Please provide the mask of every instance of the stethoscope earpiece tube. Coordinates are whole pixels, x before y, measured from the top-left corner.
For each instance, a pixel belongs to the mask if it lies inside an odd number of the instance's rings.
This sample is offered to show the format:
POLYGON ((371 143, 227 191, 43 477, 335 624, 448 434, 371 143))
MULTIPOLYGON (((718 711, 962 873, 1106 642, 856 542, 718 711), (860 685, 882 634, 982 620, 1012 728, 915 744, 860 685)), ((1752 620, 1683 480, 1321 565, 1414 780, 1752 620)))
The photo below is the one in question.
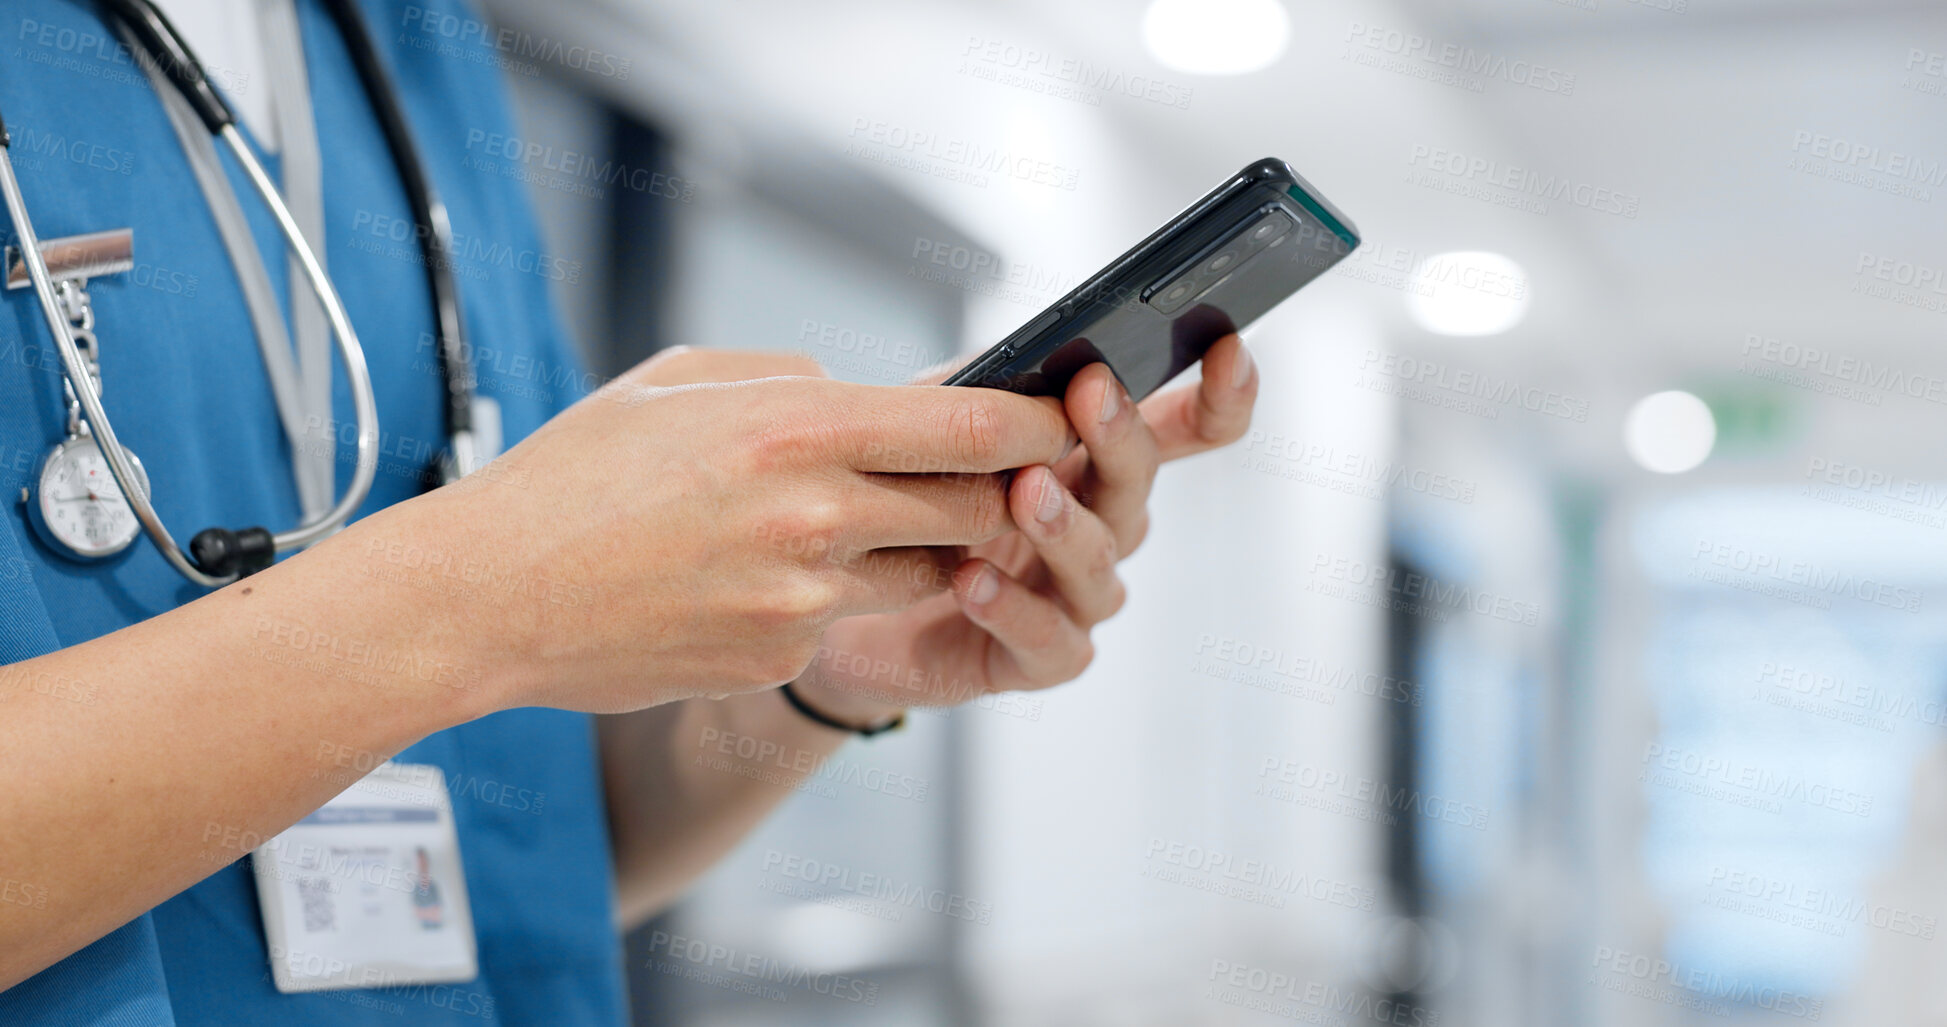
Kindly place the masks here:
MULTIPOLYGON (((470 448, 474 380, 466 347, 463 314, 453 267, 453 234, 449 216, 418 153, 398 97, 398 91, 353 0, 326 0, 324 5, 339 29, 396 163, 416 221, 438 333, 438 351, 446 387, 446 425, 457 449, 470 448)), ((462 474, 471 470, 472 456, 457 456, 462 474)))
POLYGON ((154 5, 146 0, 102 0, 103 6, 128 27, 144 50, 181 93, 211 133, 216 134, 236 119, 227 103, 210 83, 200 64, 190 53, 171 23, 154 5))
POLYGON ((350 389, 357 426, 356 458, 352 480, 333 508, 316 520, 275 536, 276 551, 300 548, 322 539, 347 524, 367 495, 376 475, 379 435, 376 404, 369 368, 343 303, 317 255, 302 233, 264 167, 232 124, 217 132, 218 139, 226 145, 274 218, 325 312, 350 389))

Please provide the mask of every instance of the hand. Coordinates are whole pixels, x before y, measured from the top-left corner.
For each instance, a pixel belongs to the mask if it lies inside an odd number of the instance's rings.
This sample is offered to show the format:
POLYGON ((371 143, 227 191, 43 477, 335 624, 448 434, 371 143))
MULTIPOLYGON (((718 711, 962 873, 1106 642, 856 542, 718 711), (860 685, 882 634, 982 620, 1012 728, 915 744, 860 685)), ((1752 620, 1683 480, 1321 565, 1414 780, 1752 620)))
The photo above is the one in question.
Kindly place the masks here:
POLYGON ((388 546, 412 547, 489 569, 518 599, 484 612, 476 601, 440 612, 430 643, 445 646, 470 665, 494 668, 498 706, 541 705, 616 713, 681 698, 763 689, 797 677, 812 659, 825 628, 841 616, 904 608, 942 588, 962 547, 994 539, 1011 526, 1004 469, 1057 460, 1073 443, 1058 403, 989 390, 852 385, 808 376, 808 361, 755 354, 677 354, 648 361, 549 422, 474 477, 360 522, 356 533, 376 556, 388 546), (801 375, 724 384, 661 385, 726 373, 773 373, 781 368, 801 375))
POLYGON ((1091 365, 1073 378, 1063 406, 1083 445, 1060 462, 1020 470, 1009 487, 1008 502, 1017 531, 964 549, 951 592, 928 598, 903 611, 845 618, 828 629, 813 666, 793 687, 818 710, 851 723, 870 723, 905 705, 953 705, 992 691, 1045 688, 1077 677, 1093 658, 1089 629, 1121 608, 1125 593, 1114 567, 1140 544, 1149 528, 1146 501, 1158 464, 1232 443, 1246 432, 1256 397, 1259 377, 1239 337, 1231 334, 1204 355, 1202 382, 1152 395, 1135 410, 1105 364, 1091 365))

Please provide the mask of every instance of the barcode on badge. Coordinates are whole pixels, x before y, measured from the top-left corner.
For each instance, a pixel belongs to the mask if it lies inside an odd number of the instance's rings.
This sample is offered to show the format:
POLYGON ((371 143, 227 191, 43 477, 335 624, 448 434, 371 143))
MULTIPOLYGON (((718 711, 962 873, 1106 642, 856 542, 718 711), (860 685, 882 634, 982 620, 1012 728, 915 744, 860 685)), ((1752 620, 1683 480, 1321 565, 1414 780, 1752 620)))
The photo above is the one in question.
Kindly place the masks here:
POLYGON ((333 899, 336 884, 327 877, 299 877, 295 882, 301 903, 305 931, 309 933, 335 932, 337 928, 335 916, 336 905, 333 899))

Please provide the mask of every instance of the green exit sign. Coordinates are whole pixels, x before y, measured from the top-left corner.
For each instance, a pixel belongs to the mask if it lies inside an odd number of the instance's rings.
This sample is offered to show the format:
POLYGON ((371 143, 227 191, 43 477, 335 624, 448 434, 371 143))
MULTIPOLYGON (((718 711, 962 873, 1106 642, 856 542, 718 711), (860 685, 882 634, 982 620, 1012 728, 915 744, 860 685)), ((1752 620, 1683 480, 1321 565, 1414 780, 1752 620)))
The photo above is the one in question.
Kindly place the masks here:
POLYGON ((1781 449, 1793 436, 1798 425, 1799 399, 1781 388, 1720 381, 1690 390, 1708 405, 1716 424, 1717 434, 1715 453, 1724 456, 1762 456, 1781 449))

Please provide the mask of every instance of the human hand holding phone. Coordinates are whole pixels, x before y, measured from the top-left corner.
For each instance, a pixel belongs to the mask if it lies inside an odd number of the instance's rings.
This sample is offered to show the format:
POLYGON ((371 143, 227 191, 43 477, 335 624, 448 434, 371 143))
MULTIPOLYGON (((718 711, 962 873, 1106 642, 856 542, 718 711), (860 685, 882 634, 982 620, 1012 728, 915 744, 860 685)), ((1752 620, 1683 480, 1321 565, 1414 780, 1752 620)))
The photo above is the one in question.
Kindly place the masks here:
POLYGON ((1146 502, 1157 464, 1235 441, 1248 425, 1258 380, 1237 332, 1342 261, 1361 242, 1354 223, 1283 161, 1271 157, 1248 165, 1026 324, 945 378, 943 383, 1059 397, 1083 445, 1053 466, 1021 469, 1009 486, 1008 503, 1018 530, 963 550, 950 594, 927 599, 904 611, 840 619, 828 629, 817 660, 796 686, 869 718, 903 705, 954 704, 989 691, 1044 687, 1074 678, 1093 658, 1087 630, 1119 609, 1124 594, 1113 567, 1139 544, 1148 529, 1146 502), (1205 373, 1197 386, 1154 392, 1200 359, 1205 373))
POLYGON ((793 687, 823 712, 864 724, 905 706, 942 706, 963 703, 990 692, 1046 688, 1077 677, 1094 656, 1088 631, 1120 609, 1125 594, 1115 567, 1141 544, 1148 530, 1147 500, 1159 464, 1233 443, 1247 430, 1260 383, 1255 364, 1235 334, 1220 338, 1204 355, 1202 381, 1160 392, 1136 405, 1103 363, 1084 367, 1069 380, 1062 402, 1081 444, 1055 464, 1026 467, 1015 474, 1006 498, 1016 529, 994 540, 962 548, 949 592, 927 598, 902 611, 842 618, 828 627, 812 665, 793 687))

